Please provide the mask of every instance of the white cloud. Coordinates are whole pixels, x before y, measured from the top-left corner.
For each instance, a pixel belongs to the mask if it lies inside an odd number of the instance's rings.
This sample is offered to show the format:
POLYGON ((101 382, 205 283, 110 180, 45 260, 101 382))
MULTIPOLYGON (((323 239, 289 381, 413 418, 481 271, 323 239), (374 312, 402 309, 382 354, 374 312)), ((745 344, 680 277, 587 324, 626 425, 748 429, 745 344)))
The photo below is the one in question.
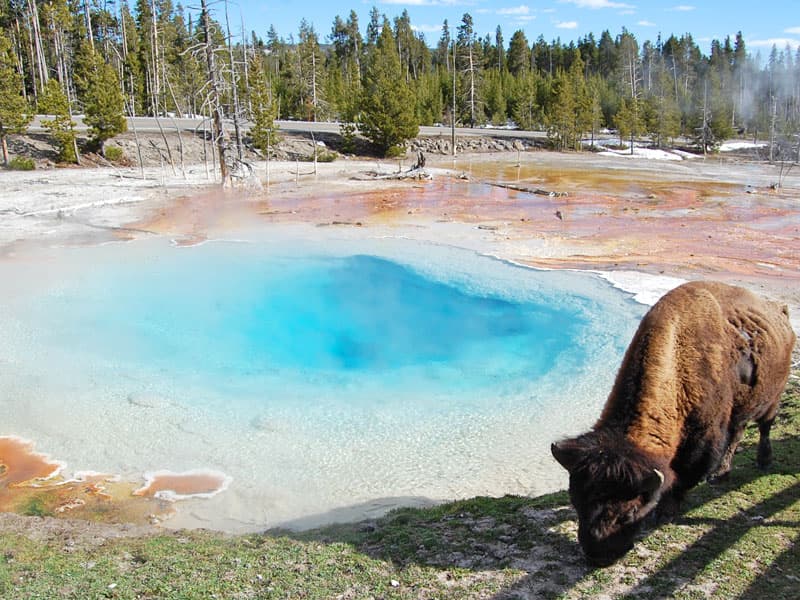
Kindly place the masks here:
POLYGON ((516 7, 502 8, 497 10, 496 13, 499 15, 528 15, 530 12, 530 8, 526 5, 521 5, 516 7))
POLYGON ((561 0, 562 2, 574 4, 580 8, 598 9, 605 8, 634 8, 633 6, 628 4, 617 2, 610 0, 561 0))
POLYGON ((784 33, 795 34, 800 34, 800 27, 792 27, 784 29, 784 33))
POLYGON ((518 16, 513 19, 514 23, 523 25, 530 22, 535 20, 537 18, 533 15, 521 15, 523 16, 518 16))
POLYGON ((667 10, 673 11, 686 12, 695 10, 696 6, 686 5, 677 5, 667 10))
POLYGON ((646 20, 641 20, 637 22, 637 25, 644 27, 654 27, 657 25, 656 24, 650 21, 646 20))
POLYGON ((624 16, 636 14, 636 11, 631 9, 627 9, 625 10, 621 10, 619 13, 619 14, 624 16))
POLYGON ((787 45, 793 48, 800 46, 800 39, 792 38, 768 38, 770 39, 747 41, 747 47, 766 47, 771 48, 774 44, 779 50, 783 50, 787 45))
POLYGON ((564 22, 559 22, 555 24, 556 28, 563 29, 575 29, 579 26, 578 25, 577 21, 568 21, 564 22))
POLYGON ((547 14, 555 13, 556 11, 556 9, 552 8, 545 8, 547 9, 542 9, 541 12, 547 14))
POLYGON ((424 24, 420 25, 413 25, 412 23, 411 28, 414 31, 424 33, 441 33, 442 29, 442 25, 428 25, 424 24))

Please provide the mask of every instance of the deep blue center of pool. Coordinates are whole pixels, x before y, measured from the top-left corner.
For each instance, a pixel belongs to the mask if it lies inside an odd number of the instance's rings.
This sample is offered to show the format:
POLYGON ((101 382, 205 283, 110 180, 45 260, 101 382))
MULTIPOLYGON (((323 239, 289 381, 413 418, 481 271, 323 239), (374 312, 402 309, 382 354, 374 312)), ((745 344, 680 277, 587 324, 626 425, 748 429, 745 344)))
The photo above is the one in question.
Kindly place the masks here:
POLYGON ((269 277, 246 306, 231 307, 225 325, 243 331, 245 342, 241 350, 269 364, 282 364, 324 369, 369 370, 462 360, 483 348, 505 343, 507 352, 519 352, 526 344, 532 347, 548 346, 548 357, 564 348, 571 327, 569 314, 552 307, 519 304, 498 298, 473 295, 451 285, 427 279, 410 269, 389 260, 364 255, 326 261, 313 265, 297 265, 278 277, 269 277))
MULTIPOLYGON (((66 345, 82 339, 81 350, 129 363, 146 363, 163 371, 200 373, 212 379, 247 376, 284 371, 373 375, 416 367, 418 377, 427 377, 446 387, 449 378, 453 385, 490 383, 494 377, 535 377, 548 371, 564 350, 576 350, 573 338, 586 321, 575 308, 509 299, 497 291, 473 290, 456 283, 432 278, 396 261, 369 255, 333 256, 260 256, 244 248, 221 251, 173 251, 153 262, 116 264, 110 270, 100 265, 58 296, 58 321, 48 326, 49 333, 66 345)), ((53 309, 51 297, 42 307, 41 320, 53 309)))

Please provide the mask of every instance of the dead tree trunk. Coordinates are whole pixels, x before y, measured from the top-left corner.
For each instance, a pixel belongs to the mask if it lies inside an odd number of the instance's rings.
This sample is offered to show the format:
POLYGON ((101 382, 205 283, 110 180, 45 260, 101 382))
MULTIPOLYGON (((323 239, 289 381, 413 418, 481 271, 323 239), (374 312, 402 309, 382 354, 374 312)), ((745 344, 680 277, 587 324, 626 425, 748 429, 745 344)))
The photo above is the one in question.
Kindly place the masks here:
POLYGON ((204 41, 208 83, 210 91, 210 97, 213 120, 212 136, 217 146, 221 177, 223 185, 229 180, 229 175, 226 162, 226 151, 224 135, 222 110, 215 61, 214 50, 211 42, 209 17, 206 0, 201 0, 201 23, 204 41))
POLYGON ((28 0, 28 5, 31 35, 33 44, 35 49, 35 63, 38 69, 39 79, 39 90, 34 85, 34 93, 43 90, 48 78, 48 71, 45 58, 41 36, 39 17, 37 3, 33 0, 28 0))
POLYGON ((233 119, 237 148, 237 153, 239 161, 243 161, 243 144, 239 120, 240 108, 238 94, 238 90, 237 79, 230 27, 228 15, 228 5, 226 0, 225 5, 226 26, 228 42, 228 49, 231 72, 231 84, 233 103, 233 119))

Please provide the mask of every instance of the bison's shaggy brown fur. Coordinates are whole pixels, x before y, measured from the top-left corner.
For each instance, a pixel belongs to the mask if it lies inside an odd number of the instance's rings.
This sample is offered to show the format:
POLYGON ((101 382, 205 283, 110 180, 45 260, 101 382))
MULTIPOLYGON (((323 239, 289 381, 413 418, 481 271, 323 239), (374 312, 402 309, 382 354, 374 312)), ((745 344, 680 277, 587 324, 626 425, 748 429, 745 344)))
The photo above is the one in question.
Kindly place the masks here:
POLYGON ((716 282, 689 282, 669 292, 644 317, 627 351, 602 414, 590 433, 552 445, 553 456, 570 472, 570 495, 579 517, 579 540, 590 561, 608 565, 629 550, 643 518, 656 507, 663 517, 673 515, 686 491, 707 477, 723 477, 729 472, 732 457, 749 420, 759 423, 758 466, 765 467, 772 461, 769 434, 788 375, 795 335, 790 326, 786 307, 760 298, 746 290, 716 282))

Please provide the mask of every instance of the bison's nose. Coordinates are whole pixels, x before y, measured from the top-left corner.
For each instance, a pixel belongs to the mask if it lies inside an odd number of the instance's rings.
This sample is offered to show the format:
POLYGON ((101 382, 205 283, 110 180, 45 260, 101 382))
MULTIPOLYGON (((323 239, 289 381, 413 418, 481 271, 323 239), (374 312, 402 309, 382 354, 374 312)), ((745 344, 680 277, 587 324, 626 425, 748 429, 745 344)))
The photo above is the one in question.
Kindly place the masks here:
POLYGON ((633 543, 626 540, 614 539, 606 539, 606 543, 593 545, 589 547, 584 547, 584 552, 587 560, 593 567, 605 567, 609 566, 621 558, 633 547, 633 543))
POLYGON ((614 556, 609 553, 605 553, 595 554, 586 553, 585 555, 588 563, 592 566, 597 567, 605 567, 609 566, 615 562, 620 556, 614 556))

